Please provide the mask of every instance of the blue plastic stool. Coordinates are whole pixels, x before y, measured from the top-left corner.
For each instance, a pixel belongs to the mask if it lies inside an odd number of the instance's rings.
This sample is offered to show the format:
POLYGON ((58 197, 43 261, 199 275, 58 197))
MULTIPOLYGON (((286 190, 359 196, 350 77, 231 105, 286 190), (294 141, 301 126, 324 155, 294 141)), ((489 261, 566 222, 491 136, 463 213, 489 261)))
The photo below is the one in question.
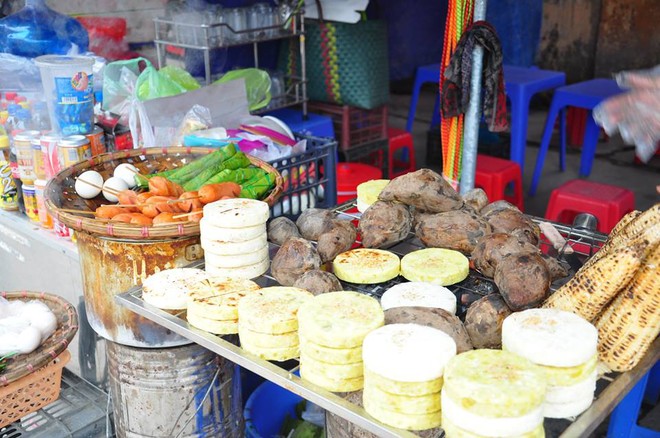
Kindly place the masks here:
POLYGON ((565 73, 535 68, 518 67, 504 65, 504 77, 506 93, 511 103, 511 131, 510 160, 519 164, 524 174, 525 162, 525 152, 527 140, 527 134, 529 105, 533 96, 540 92, 554 89, 565 85, 565 73))
MULTIPOLYGON (((518 163, 524 172, 524 157, 525 153, 529 106, 532 97, 537 93, 557 88, 565 84, 565 73, 540 69, 533 67, 528 68, 511 66, 504 66, 505 91, 511 103, 511 132, 510 159, 518 163)), ((413 124, 421 86, 427 82, 439 83, 440 63, 418 67, 413 88, 406 129, 410 133, 413 124)), ((439 95, 436 95, 431 124, 431 128, 440 123, 439 95)))
POLYGON ((560 116, 560 170, 565 171, 566 139, 566 107, 571 106, 590 110, 586 123, 579 173, 583 177, 589 176, 595 155, 600 129, 591 115, 591 110, 604 100, 622 92, 614 80, 606 79, 594 79, 587 81, 559 88, 555 92, 547 118, 540 148, 536 162, 535 169, 529 194, 533 196, 536 191, 551 138, 556 118, 560 116))
POLYGON ((270 115, 283 121, 288 125, 292 132, 319 137, 326 137, 335 138, 335 133, 331 117, 323 115, 308 113, 308 119, 303 119, 302 111, 289 108, 285 108, 268 113, 270 115))
POLYGON ((617 406, 613 411, 610 417, 607 436, 614 438, 660 438, 660 433, 640 426, 637 423, 640 407, 642 403, 642 399, 646 398, 649 403, 657 403, 660 389, 660 362, 656 362, 654 366, 633 388, 617 406))
MULTIPOLYGON (((440 63, 417 67, 414 85, 413 87, 408 117, 405 130, 411 133, 419 97, 420 91, 424 83, 433 83, 438 84, 440 77, 440 63)), ((431 126, 432 127, 440 123, 439 101, 439 97, 436 93, 436 98, 433 111, 431 126)))

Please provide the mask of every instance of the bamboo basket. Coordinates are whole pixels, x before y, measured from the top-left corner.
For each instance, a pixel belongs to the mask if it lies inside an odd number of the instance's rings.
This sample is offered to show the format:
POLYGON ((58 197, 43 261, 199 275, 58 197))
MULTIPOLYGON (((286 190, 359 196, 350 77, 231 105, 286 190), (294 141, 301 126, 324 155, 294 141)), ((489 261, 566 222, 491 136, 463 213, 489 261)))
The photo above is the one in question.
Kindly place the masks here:
POLYGON ((10 358, 4 371, 0 373, 0 389, 48 364, 65 350, 75 335, 78 329, 78 317, 74 306, 59 296, 41 292, 19 291, 15 292, 0 292, 0 296, 9 300, 20 300, 25 301, 38 300, 46 304, 55 315, 58 324, 56 331, 35 350, 31 353, 17 356, 10 358))
MULTIPOLYGON (((84 199, 77 195, 74 188, 76 177, 85 171, 94 170, 98 172, 106 179, 111 176, 116 166, 123 163, 129 163, 135 166, 141 174, 146 175, 180 167, 200 157, 216 150, 215 148, 193 147, 168 147, 125 150, 98 155, 88 160, 82 161, 61 171, 45 187, 45 200, 46 208, 53 217, 74 230, 104 236, 139 240, 195 236, 200 234, 198 222, 190 221, 152 226, 144 226, 104 220, 82 213, 74 213, 66 210, 79 210, 92 212, 101 205, 110 203, 101 195, 91 199, 84 199)), ((253 165, 277 176, 275 186, 262 201, 266 202, 270 206, 274 205, 282 193, 283 181, 279 172, 269 164, 257 158, 247 155, 253 165)))

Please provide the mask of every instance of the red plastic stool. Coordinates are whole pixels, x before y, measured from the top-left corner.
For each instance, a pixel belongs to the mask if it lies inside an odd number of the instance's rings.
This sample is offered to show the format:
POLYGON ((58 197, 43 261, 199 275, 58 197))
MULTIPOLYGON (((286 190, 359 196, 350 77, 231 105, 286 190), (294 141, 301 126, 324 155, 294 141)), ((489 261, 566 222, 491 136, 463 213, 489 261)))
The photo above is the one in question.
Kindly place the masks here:
POLYGON ((635 208, 635 200, 633 192, 620 187, 578 179, 569 181, 558 188, 552 191, 545 216, 546 219, 571 224, 575 216, 580 213, 590 213, 598 219, 598 231, 608 234, 623 216, 635 208))
MULTIPOLYGON (((337 164, 337 203, 341 204, 357 197, 357 186, 362 183, 371 180, 378 179, 382 179, 382 170, 376 167, 356 162, 342 162, 337 164)), ((352 209, 349 211, 357 211, 357 209, 352 209)))
POLYGON ((475 186, 483 189, 486 193, 490 202, 498 200, 506 200, 517 206, 523 212, 523 200, 522 177, 520 166, 516 162, 486 155, 478 155, 477 160, 475 176, 475 186), (513 182, 514 188, 513 195, 510 196, 505 194, 506 186, 513 182))
POLYGON ((416 170, 415 154, 412 135, 407 131, 395 128, 388 128, 389 148, 389 177, 393 178, 404 174, 416 170), (402 159, 395 159, 395 154, 398 150, 402 150, 402 159))

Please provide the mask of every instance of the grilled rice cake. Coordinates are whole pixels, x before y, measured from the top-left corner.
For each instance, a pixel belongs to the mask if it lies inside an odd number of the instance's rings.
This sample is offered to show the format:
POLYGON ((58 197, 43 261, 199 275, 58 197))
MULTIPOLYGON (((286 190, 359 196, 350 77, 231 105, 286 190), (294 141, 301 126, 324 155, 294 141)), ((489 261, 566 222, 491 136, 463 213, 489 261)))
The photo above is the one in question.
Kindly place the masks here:
POLYGON ((186 309, 187 305, 190 286, 204 280, 208 280, 211 277, 204 271, 199 269, 185 268, 175 268, 158 272, 151 275, 145 279, 142 285, 142 297, 145 302, 162 309, 169 310, 181 310, 186 309))
POLYGON ((297 346, 290 347, 270 348, 258 347, 250 344, 242 345, 243 350, 255 355, 261 359, 273 361, 285 361, 299 357, 299 347, 297 346))
POLYGON ((269 287, 258 290, 256 294, 241 299, 238 306, 239 323, 242 328, 261 333, 274 334, 293 332, 298 329, 298 319, 297 315, 299 307, 304 303, 314 298, 313 294, 305 290, 291 287, 269 287))
POLYGON ((440 410, 431 413, 421 414, 415 414, 401 413, 390 410, 383 409, 378 402, 370 398, 363 396, 363 400, 364 408, 370 415, 383 423, 393 427, 410 430, 425 430, 440 427, 442 415, 440 410))
POLYGON ((367 379, 364 390, 364 398, 369 398, 372 404, 380 407, 384 410, 413 415, 428 414, 442 410, 441 409, 440 391, 429 394, 413 396, 394 394, 386 392, 374 385, 370 385, 367 379))
POLYGON ((457 251, 441 248, 427 248, 411 252, 403 257, 401 261, 401 275, 410 281, 428 282, 444 286, 455 284, 465 279, 469 273, 469 261, 463 254, 457 251))
POLYGON ((300 374, 302 378, 331 392, 350 392, 362 389, 364 384, 364 380, 362 376, 344 379, 332 379, 308 369, 303 361, 300 365, 300 374))
POLYGON ((299 337, 301 348, 310 358, 326 362, 332 364, 344 364, 360 362, 362 361, 362 347, 344 348, 336 348, 326 347, 305 339, 299 332, 299 337))
POLYGON ((187 313, 187 320, 190 325, 199 329, 215 334, 219 335, 234 334, 238 333, 238 320, 216 320, 193 314, 187 313))
POLYGON ((351 283, 362 284, 372 284, 385 282, 398 276, 400 271, 400 258, 395 254, 386 250, 363 248, 357 248, 340 254, 334 259, 333 264, 334 274, 340 279, 351 283))
POLYGON ((238 320, 238 304, 241 299, 253 293, 261 287, 258 284, 252 281, 246 279, 219 277, 214 277, 206 281, 201 281, 191 286, 189 293, 188 311, 188 315, 194 315, 213 320, 238 320))
POLYGON ((326 347, 335 348, 353 348, 360 347, 364 338, 368 333, 384 324, 384 314, 377 300, 361 293, 348 291, 342 291, 318 295, 303 304, 298 311, 299 334, 304 339, 326 347))

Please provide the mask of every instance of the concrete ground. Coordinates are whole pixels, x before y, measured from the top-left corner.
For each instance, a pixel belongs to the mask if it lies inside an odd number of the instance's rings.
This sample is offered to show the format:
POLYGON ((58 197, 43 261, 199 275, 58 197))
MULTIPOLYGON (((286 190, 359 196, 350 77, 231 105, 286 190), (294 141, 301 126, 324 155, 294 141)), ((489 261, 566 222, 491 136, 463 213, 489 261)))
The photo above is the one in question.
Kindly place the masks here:
MULTIPOLYGON (((660 201, 660 196, 655 189, 660 183, 660 156, 656 156, 647 164, 635 164, 633 148, 625 145, 620 137, 616 136, 598 143, 596 157, 588 180, 625 187, 634 192, 636 209, 646 209, 660 201)), ((562 173, 559 168, 558 133, 554 135, 543 169, 543 173, 535 197, 530 197, 527 192, 530 186, 545 122, 548 104, 547 100, 532 103, 529 116, 525 165, 523 181, 525 212, 531 215, 544 217, 551 191, 565 182, 579 177, 580 148, 568 146, 566 170, 562 173)), ((431 119, 436 89, 429 87, 423 90, 420 96, 412 131, 418 169, 426 166, 440 172, 441 162, 426 163, 427 135, 431 119)), ((389 122, 391 126, 404 129, 406 124, 411 96, 407 94, 392 94, 389 109, 389 122)), ((644 404, 640 411, 640 424, 660 433, 660 404, 652 405, 644 404)), ((487 147, 480 145, 480 152, 487 149, 508 151, 509 137, 502 134, 502 147, 493 146, 487 147)), ((606 437, 607 420, 590 437, 606 437)))
MULTIPOLYGON (((637 209, 645 209, 660 201, 660 196, 656 190, 656 185, 660 184, 660 156, 656 156, 646 165, 634 164, 634 152, 632 146, 626 146, 618 135, 598 144, 596 157, 588 180, 625 187, 634 192, 637 209)), ((563 173, 559 169, 558 133, 554 135, 544 164, 542 176, 535 196, 531 197, 527 194, 531 181, 547 114, 547 104, 541 101, 532 103, 529 116, 525 165, 523 172, 523 187, 525 194, 525 212, 532 215, 543 217, 552 190, 569 180, 579 178, 578 173, 581 149, 568 146, 566 169, 563 173)), ((414 144, 416 153, 417 167, 428 167, 439 171, 441 163, 426 163, 427 133, 429 129, 435 94, 435 90, 430 87, 424 89, 420 97, 413 127, 414 144)), ((389 111, 389 122, 392 127, 405 128, 410 101, 410 94, 392 94, 389 111)), ((501 135, 502 146, 490 146, 491 151, 495 149, 508 151, 509 135, 501 135)))

